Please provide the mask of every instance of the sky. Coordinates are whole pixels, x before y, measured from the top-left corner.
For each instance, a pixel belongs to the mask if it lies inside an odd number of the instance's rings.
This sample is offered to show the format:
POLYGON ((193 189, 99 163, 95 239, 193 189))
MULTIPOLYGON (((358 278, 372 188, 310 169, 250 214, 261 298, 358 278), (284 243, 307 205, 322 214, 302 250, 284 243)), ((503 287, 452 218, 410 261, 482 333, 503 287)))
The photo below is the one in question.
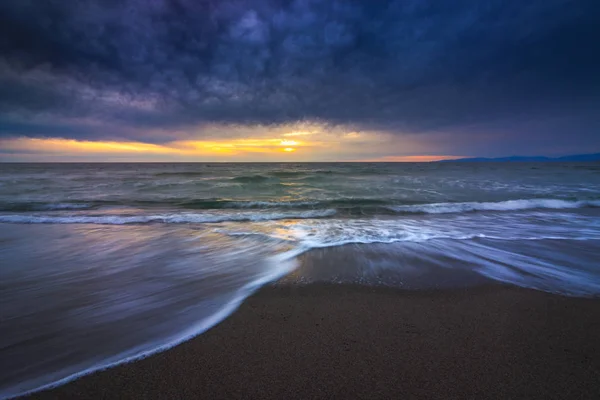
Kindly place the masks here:
POLYGON ((427 161, 471 156, 548 155, 600 152, 600 2, 596 0, 77 0, 7 0, 0 2, 0 161, 427 161))

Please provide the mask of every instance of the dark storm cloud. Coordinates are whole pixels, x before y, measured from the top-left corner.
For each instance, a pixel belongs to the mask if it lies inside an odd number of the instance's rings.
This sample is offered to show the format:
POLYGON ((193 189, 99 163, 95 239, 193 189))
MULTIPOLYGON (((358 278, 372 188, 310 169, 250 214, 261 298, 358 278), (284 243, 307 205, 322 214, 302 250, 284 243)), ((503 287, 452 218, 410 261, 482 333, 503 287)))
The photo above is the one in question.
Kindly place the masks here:
MULTIPOLYGON (((394 131, 409 130, 414 132, 455 128, 470 124, 484 124, 509 118, 563 114, 598 103, 600 84, 600 24, 600 3, 595 0, 406 0, 402 1, 250 0, 229 1, 215 0, 79 0, 11 0, 0 2, 0 112, 12 121, 42 115, 47 122, 55 118, 93 118, 126 127, 114 134, 130 137, 132 128, 180 128, 201 123, 270 124, 309 120, 394 131)), ((54 128, 30 129, 28 135, 48 135, 54 128)), ((63 130, 62 136, 77 137, 76 128, 63 130)), ((16 134, 5 126, 0 134, 16 134)), ((595 118, 592 113, 581 118, 595 118)))

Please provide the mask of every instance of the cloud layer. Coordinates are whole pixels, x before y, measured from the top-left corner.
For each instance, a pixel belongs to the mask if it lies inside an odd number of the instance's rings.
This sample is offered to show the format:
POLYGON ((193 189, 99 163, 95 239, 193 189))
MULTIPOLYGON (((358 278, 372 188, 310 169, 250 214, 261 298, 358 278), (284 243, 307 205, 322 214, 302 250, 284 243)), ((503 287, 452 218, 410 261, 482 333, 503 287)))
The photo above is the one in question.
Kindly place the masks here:
MULTIPOLYGON (((597 111, 600 100, 600 3, 593 0, 455 0, 390 0, 386 1, 334 0, 104 0, 61 1, 9 0, 0 3, 0 136, 59 137, 87 140, 132 140, 153 143, 239 134, 235 129, 214 130, 206 127, 237 125, 270 127, 307 121, 327 126, 345 126, 349 129, 384 132, 392 135, 470 132, 457 146, 478 142, 477 135, 503 139, 496 142, 505 153, 525 135, 531 138, 530 153, 550 139, 560 147, 580 142, 600 146, 597 111), (565 128, 577 140, 565 139, 565 128)), ((461 154, 486 153, 485 141, 461 154)))

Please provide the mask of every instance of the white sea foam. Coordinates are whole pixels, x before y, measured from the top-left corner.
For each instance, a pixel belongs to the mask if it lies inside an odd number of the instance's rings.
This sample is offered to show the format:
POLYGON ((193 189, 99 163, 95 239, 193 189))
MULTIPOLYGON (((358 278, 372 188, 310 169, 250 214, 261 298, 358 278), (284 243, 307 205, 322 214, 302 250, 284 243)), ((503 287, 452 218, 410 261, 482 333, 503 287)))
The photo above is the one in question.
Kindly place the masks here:
MULTIPOLYGON (((125 354, 117 355, 85 369, 64 377, 57 378, 50 383, 41 383, 37 386, 26 388, 21 385, 10 387, 0 394, 0 400, 10 399, 63 385, 78 378, 119 365, 145 358, 153 354, 167 350, 193 338, 205 332, 225 319, 235 311, 242 303, 246 299, 261 287, 270 282, 276 281, 291 272, 297 265, 295 258, 301 251, 295 250, 274 255, 266 259, 266 273, 238 289, 232 299, 223 305, 219 310, 208 317, 168 338, 142 348, 132 349, 125 354)), ((23 383, 31 385, 32 381, 23 383)))
POLYGON ((596 296, 600 291, 600 282, 594 270, 589 268, 590 263, 585 256, 574 255, 578 253, 546 251, 554 245, 538 247, 524 246, 517 252, 508 247, 496 246, 489 243, 471 243, 467 246, 451 249, 460 260, 477 266, 477 272, 489 278, 519 286, 574 296, 596 296))
POLYGON ((481 238, 500 240, 600 240, 600 224, 594 216, 574 216, 567 213, 557 213, 537 212, 531 214, 529 221, 523 222, 522 218, 508 213, 491 217, 484 214, 466 214, 459 217, 452 215, 440 215, 434 218, 408 217, 396 219, 340 219, 336 218, 317 220, 307 219, 288 225, 283 225, 276 222, 259 222, 255 224, 234 224, 217 228, 218 232, 233 236, 260 235, 296 244, 305 249, 339 246, 349 244, 389 243, 404 242, 423 242, 440 239, 457 240, 469 240, 481 238), (551 215, 553 224, 545 223, 551 215))
POLYGON ((231 221, 263 221, 289 219, 304 219, 328 217, 335 214, 335 210, 331 209, 324 210, 312 210, 292 212, 258 212, 218 213, 179 213, 144 215, 71 215, 67 216, 47 215, 15 214, 10 214, 0 215, 0 222, 9 223, 40 224, 94 224, 117 225, 151 223, 213 223, 231 221))
POLYGON ((600 207, 600 200, 588 200, 574 201, 554 199, 521 199, 496 202, 472 202, 450 203, 437 203, 414 205, 391 206, 388 208, 396 212, 407 213, 424 213, 433 214, 456 213, 478 211, 513 211, 533 209, 572 209, 590 207, 600 207))

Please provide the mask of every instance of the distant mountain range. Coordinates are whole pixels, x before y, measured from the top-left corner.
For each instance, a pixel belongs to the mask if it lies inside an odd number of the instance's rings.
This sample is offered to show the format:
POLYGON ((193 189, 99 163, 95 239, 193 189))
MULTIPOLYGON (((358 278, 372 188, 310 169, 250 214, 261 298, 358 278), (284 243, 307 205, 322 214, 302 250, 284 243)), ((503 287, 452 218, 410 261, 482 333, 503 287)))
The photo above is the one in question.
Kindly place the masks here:
POLYGON ((573 162, 600 161, 600 153, 595 153, 593 154, 585 154, 571 155, 559 157, 550 157, 536 156, 532 157, 522 156, 515 156, 495 158, 475 157, 477 158, 464 158, 452 160, 442 160, 438 162, 573 162))

